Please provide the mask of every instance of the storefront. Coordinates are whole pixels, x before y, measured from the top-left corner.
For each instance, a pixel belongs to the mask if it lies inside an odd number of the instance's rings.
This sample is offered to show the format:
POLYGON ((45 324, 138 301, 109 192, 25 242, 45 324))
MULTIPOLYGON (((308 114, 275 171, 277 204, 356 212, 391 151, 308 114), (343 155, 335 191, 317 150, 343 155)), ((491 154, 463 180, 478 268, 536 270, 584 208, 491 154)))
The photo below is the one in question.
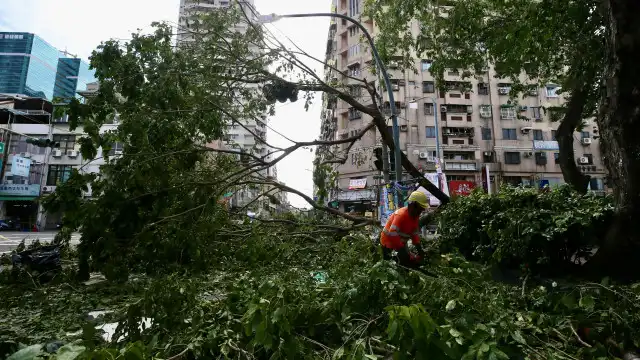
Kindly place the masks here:
POLYGON ((22 229, 32 229, 37 222, 38 210, 38 204, 37 200, 40 193, 40 185, 8 184, 0 185, 0 200, 2 203, 3 218, 15 220, 19 224, 22 229))
POLYGON ((336 199, 339 203, 339 207, 341 211, 349 213, 356 214, 360 216, 364 216, 368 213, 373 213, 377 206, 375 192, 371 189, 366 189, 366 178, 360 179, 351 179, 349 185, 349 190, 344 190, 339 192, 336 199))

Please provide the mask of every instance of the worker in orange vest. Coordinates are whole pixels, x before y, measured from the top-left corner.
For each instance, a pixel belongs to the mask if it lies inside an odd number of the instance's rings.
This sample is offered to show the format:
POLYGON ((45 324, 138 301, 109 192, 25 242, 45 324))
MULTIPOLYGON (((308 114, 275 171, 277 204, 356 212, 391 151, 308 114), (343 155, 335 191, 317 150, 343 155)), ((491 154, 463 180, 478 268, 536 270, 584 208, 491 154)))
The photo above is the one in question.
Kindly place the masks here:
POLYGON ((426 194, 420 191, 415 191, 409 195, 408 206, 396 210, 389 218, 384 228, 381 233, 380 241, 383 251, 383 255, 385 259, 391 259, 393 251, 397 252, 399 264, 407 267, 416 268, 424 254, 420 245, 420 231, 419 222, 420 216, 429 206, 426 194), (415 245, 419 254, 418 258, 409 253, 407 245, 409 240, 415 245))

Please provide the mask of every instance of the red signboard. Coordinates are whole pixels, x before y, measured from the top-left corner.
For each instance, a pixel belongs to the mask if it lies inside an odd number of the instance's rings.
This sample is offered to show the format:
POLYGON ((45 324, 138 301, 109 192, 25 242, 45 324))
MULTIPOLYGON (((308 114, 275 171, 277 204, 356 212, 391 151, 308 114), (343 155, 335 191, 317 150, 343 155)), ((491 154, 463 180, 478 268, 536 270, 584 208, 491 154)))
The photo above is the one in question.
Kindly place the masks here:
POLYGON ((475 187, 476 186, 474 182, 468 181, 453 181, 453 180, 449 182, 449 188, 452 195, 469 195, 471 192, 475 187))

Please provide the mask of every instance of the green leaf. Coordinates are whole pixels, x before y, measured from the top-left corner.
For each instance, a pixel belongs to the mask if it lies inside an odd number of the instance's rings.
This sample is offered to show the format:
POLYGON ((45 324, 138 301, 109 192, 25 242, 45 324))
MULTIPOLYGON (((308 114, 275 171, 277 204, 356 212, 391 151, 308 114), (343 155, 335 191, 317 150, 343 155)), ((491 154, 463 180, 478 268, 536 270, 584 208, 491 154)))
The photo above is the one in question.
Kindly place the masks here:
POLYGON ((43 345, 39 344, 37 345, 32 345, 24 348, 18 351, 7 358, 7 360, 36 360, 45 353, 42 351, 43 345))
POLYGON ((87 349, 83 346, 71 344, 68 344, 58 349, 56 353, 56 360, 74 360, 87 349))
POLYGON ((579 306, 583 308, 588 311, 592 311, 593 310, 595 305, 595 301, 593 297, 591 295, 582 296, 579 302, 579 306))
POLYGON ((526 342, 519 330, 517 330, 512 333, 511 334, 512 338, 518 343, 526 345, 526 342))
POLYGON ((446 305, 445 309, 447 310, 445 311, 451 311, 455 309, 456 305, 456 301, 454 300, 450 300, 446 305))

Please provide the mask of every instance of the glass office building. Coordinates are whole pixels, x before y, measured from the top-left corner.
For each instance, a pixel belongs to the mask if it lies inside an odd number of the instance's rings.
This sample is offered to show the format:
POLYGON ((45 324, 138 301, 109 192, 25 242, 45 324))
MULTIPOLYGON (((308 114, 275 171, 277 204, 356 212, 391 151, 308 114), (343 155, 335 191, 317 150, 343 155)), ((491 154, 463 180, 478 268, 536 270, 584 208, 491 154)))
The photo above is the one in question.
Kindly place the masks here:
POLYGON ((95 81, 94 73, 89 68, 88 64, 80 59, 68 57, 38 36, 30 33, 6 32, 0 32, 0 93, 19 94, 51 100, 55 97, 77 97, 76 91, 84 89, 87 83, 95 81))

